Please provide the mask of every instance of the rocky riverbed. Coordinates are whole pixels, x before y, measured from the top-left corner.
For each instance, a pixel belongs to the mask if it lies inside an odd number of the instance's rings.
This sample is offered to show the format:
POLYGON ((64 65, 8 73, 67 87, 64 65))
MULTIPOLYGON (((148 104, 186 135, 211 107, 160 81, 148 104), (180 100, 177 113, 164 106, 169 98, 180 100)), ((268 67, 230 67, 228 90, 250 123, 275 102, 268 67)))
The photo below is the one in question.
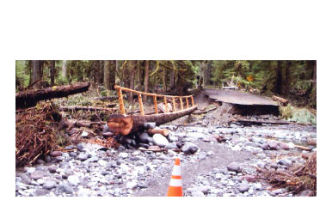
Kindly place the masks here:
POLYGON ((257 126, 245 127, 235 124, 228 128, 215 126, 210 127, 194 126, 193 127, 169 125, 161 127, 171 129, 168 150, 164 152, 143 151, 133 148, 126 148, 121 146, 117 149, 107 149, 95 144, 82 143, 65 147, 66 152, 55 151, 32 167, 17 168, 16 173, 16 196, 56 196, 60 197, 69 196, 109 196, 116 197, 139 196, 164 196, 166 195, 175 156, 181 159, 184 196, 293 196, 294 195, 285 189, 272 190, 271 186, 256 177, 256 167, 263 168, 269 168, 286 169, 293 165, 306 162, 301 157, 301 153, 309 152, 296 148, 295 144, 303 145, 308 147, 315 152, 317 147, 306 144, 316 140, 316 126, 285 125, 281 126, 257 126), (182 145, 180 154, 171 148, 182 145))

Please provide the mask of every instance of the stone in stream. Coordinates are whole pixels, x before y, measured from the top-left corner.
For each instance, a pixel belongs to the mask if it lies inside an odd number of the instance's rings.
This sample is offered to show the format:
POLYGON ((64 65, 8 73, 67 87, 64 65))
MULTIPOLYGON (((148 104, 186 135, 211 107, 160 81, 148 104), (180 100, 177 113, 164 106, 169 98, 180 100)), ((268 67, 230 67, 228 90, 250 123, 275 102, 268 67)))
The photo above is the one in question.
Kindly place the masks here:
POLYGON ((78 185, 80 182, 79 178, 77 177, 79 176, 73 175, 71 176, 70 177, 69 175, 68 180, 71 185, 78 185))
POLYGON ((197 152, 198 148, 195 144, 188 142, 186 143, 185 143, 181 149, 185 154, 195 154, 193 153, 197 152))
POLYGON ((304 190, 299 193, 298 196, 314 196, 314 192, 312 190, 306 189, 308 190, 304 190))
POLYGON ((45 175, 46 174, 42 171, 33 171, 35 172, 31 173, 30 178, 31 176, 31 179, 37 180, 43 178, 45 175))
POLYGON ((42 196, 47 195, 50 191, 49 190, 40 188, 41 189, 36 189, 34 193, 35 196, 42 196))
POLYGON ((284 150, 289 150, 290 148, 288 147, 290 146, 285 143, 281 143, 283 142, 279 143, 279 147, 284 150))
POLYGON ((55 173, 57 169, 57 167, 55 166, 50 166, 49 165, 48 170, 50 173, 55 173))
POLYGON ((70 185, 66 184, 61 184, 61 186, 60 184, 58 188, 59 190, 60 191, 67 194, 72 194, 74 191, 72 187, 70 185))
POLYGON ((240 188, 238 188, 241 193, 247 192, 249 189, 250 188, 248 184, 247 183, 243 183, 238 187, 240 188))
POLYGON ((160 134, 154 134, 153 136, 153 140, 156 145, 163 147, 169 144, 168 140, 167 139, 167 138, 160 134))
POLYGON ((230 163, 227 167, 227 168, 229 171, 233 171, 237 173, 240 172, 241 172, 241 168, 239 164, 235 162, 230 163))
POLYGON ((288 159, 282 159, 278 161, 277 164, 287 166, 291 166, 292 165, 292 161, 288 159))
POLYGON ((28 185, 31 183, 31 179, 29 178, 30 177, 25 174, 23 174, 20 176, 22 180, 21 179, 22 183, 24 183, 28 185))
POLYGON ((106 123, 103 127, 103 133, 109 132, 109 128, 107 124, 106 123))
POLYGON ((86 151, 84 149, 84 145, 82 143, 78 143, 80 144, 77 144, 77 147, 78 151, 82 152, 86 151))
POLYGON ((148 133, 144 132, 142 133, 137 137, 139 137, 139 141, 143 143, 148 143, 152 140, 153 141, 152 137, 150 137, 148 133))
POLYGON ((156 123, 154 122, 145 122, 147 123, 143 123, 145 124, 143 125, 145 129, 152 129, 156 128, 156 123))
POLYGON ((54 151, 49 154, 53 157, 57 157, 62 155, 62 152, 60 151, 54 151))
POLYGON ((105 137, 109 137, 114 135, 114 133, 110 132, 104 132, 101 134, 105 137))
POLYGON ((268 144, 270 150, 278 150, 278 143, 274 141, 269 141, 268 144))
POLYGON ((52 180, 49 180, 45 182, 44 181, 43 188, 51 190, 50 189, 57 187, 56 186, 56 182, 52 180))
POLYGON ((83 131, 81 134, 81 137, 86 138, 90 135, 89 134, 87 131, 83 131))
POLYGON ((88 159, 88 155, 85 153, 80 153, 78 156, 78 158, 79 160, 84 161, 88 159))
POLYGON ((177 147, 175 143, 170 143, 164 147, 167 149, 176 149, 177 147))
POLYGON ((41 164, 40 165, 45 163, 45 161, 41 159, 38 159, 37 162, 37 164, 41 164))

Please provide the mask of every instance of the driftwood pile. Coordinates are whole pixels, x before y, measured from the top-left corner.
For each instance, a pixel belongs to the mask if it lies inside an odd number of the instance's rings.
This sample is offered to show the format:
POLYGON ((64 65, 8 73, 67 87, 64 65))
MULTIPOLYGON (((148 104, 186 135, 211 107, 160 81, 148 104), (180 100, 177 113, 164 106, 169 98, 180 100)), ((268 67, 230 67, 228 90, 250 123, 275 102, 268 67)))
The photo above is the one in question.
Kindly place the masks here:
POLYGON ((47 154, 51 152, 56 146, 56 133, 58 129, 59 123, 62 119, 57 108, 53 104, 49 103, 40 103, 35 107, 34 107, 19 111, 16 114, 16 166, 20 166, 29 165, 33 164, 39 157, 47 154))
POLYGON ((297 167, 294 167, 286 171, 274 170, 258 169, 259 174, 261 178, 272 184, 274 188, 286 187, 295 194, 299 194, 302 190, 309 190, 314 193, 309 196, 316 196, 316 159, 316 152, 312 152, 309 156, 303 157, 307 160, 305 164, 297 167))

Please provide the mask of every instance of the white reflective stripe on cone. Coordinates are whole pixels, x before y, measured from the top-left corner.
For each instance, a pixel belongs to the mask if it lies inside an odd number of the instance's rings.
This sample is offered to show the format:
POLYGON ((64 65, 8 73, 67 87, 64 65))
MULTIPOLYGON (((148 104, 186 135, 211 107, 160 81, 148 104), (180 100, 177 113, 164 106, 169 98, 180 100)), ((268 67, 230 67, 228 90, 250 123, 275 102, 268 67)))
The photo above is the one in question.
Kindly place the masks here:
POLYGON ((174 176, 181 176, 181 166, 179 166, 175 165, 173 169, 172 174, 174 176))
POLYGON ((182 180, 180 179, 171 179, 169 185, 172 186, 180 186, 181 188, 182 184, 182 180))

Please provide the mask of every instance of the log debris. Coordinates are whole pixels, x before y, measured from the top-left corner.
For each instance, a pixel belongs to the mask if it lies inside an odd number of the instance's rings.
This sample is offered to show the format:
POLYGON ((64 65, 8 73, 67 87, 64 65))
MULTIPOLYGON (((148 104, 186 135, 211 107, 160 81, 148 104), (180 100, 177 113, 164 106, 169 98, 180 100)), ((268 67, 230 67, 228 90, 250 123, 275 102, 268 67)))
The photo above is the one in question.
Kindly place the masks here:
POLYGON ((197 105, 192 107, 179 111, 171 113, 163 113, 148 115, 128 115, 114 114, 110 115, 110 117, 107 123, 110 130, 115 133, 118 134, 127 135, 133 132, 143 129, 145 123, 148 122, 155 122, 157 126, 174 120, 185 115, 191 114, 193 112, 197 109, 197 105))
POLYGON ((55 86, 50 88, 34 90, 29 90, 20 92, 16 94, 16 109, 21 108, 25 108, 32 107, 36 105, 38 101, 51 99, 56 98, 66 97, 70 95, 87 91, 91 83, 87 82, 83 82, 85 83, 78 83, 71 85, 55 86))
POLYGON ((148 133, 153 134, 161 134, 166 137, 167 136, 169 135, 169 130, 167 129, 153 128, 155 129, 148 129, 148 133))
POLYGON ((85 106, 61 106, 59 109, 63 111, 74 111, 72 110, 76 111, 80 110, 93 111, 98 111, 113 112, 119 109, 115 108, 103 108, 99 107, 85 106))
POLYGON ((286 106, 288 104, 288 100, 281 97, 280 97, 273 95, 272 98, 273 100, 279 102, 284 106, 286 106))

